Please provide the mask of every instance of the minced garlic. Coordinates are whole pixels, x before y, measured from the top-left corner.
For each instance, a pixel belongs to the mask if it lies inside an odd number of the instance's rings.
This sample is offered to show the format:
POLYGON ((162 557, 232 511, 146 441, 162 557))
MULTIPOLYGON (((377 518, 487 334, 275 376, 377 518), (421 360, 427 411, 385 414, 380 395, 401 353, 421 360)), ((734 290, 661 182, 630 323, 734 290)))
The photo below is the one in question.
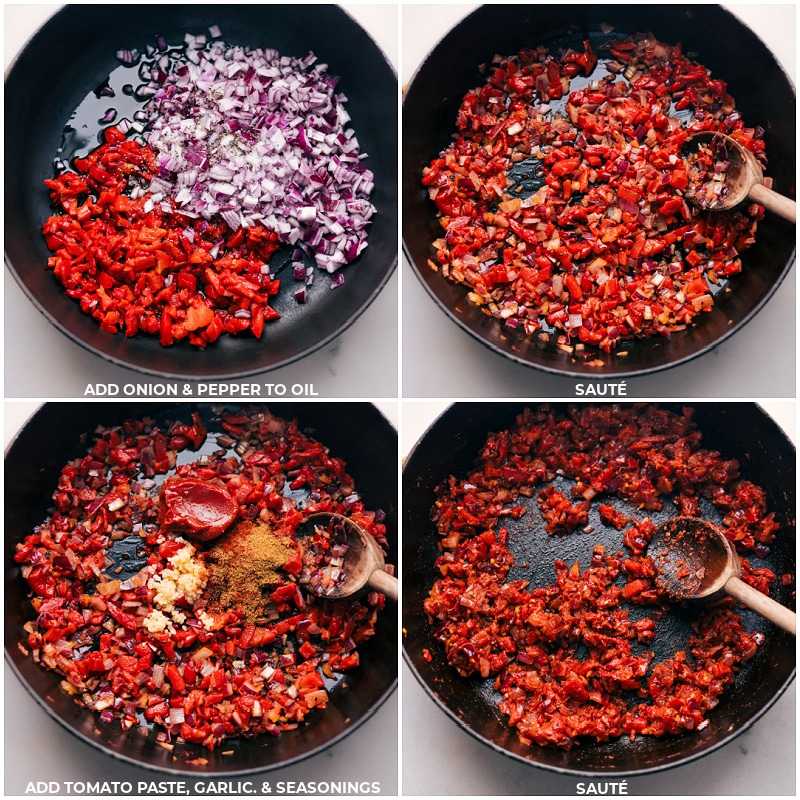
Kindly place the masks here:
POLYGON ((174 629, 171 622, 182 624, 186 619, 186 615, 174 604, 182 597, 189 604, 196 602, 202 595, 208 579, 208 570, 202 562, 194 558, 195 548, 186 541, 184 546, 168 559, 168 566, 161 572, 154 575, 148 580, 147 587, 156 591, 153 598, 154 609, 145 619, 143 624, 149 631, 154 633, 174 629))
POLYGON ((158 633, 168 628, 172 628, 169 618, 164 615, 159 609, 153 609, 142 622, 145 628, 152 633, 158 633))

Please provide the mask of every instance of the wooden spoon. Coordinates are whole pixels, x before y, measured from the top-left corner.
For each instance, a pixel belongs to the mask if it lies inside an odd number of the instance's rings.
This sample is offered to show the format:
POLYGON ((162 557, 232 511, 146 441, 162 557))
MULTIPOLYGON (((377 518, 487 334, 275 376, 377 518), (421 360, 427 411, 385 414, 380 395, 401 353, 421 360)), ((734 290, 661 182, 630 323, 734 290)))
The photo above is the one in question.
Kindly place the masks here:
POLYGON ((675 600, 691 600, 709 598, 727 593, 749 608, 796 636, 796 614, 744 582, 740 578, 740 564, 737 554, 725 536, 712 523, 692 517, 675 517, 660 525, 655 532, 648 547, 648 552, 658 570, 657 584, 675 600))
POLYGON ((724 160, 729 163, 725 176, 725 191, 710 203, 701 198, 696 201, 688 191, 686 198, 703 208, 713 210, 730 209, 747 200, 763 205, 766 209, 792 222, 796 222, 796 202, 764 186, 764 177, 760 166, 751 151, 729 136, 713 131, 706 131, 690 135, 683 146, 684 155, 694 152, 701 146, 712 147, 712 151, 718 147, 725 149, 724 160))
POLYGON ((373 537, 351 519, 342 515, 333 513, 317 513, 309 516, 297 530, 298 537, 311 536, 317 526, 326 528, 332 520, 345 526, 347 547, 342 568, 342 578, 339 583, 322 591, 310 583, 309 587, 319 595, 329 598, 340 598, 352 595, 360 591, 367 585, 373 589, 382 593, 394 601, 398 600, 398 582, 396 577, 385 571, 385 561, 380 547, 373 537))

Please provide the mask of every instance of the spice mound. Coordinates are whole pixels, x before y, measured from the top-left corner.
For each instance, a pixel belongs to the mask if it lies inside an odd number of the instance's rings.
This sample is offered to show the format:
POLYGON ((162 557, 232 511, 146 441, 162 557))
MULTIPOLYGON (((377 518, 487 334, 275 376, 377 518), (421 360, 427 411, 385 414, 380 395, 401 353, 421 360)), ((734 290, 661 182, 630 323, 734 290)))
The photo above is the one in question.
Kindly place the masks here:
POLYGON ((207 554, 210 563, 209 610, 214 611, 235 607, 242 609, 245 620, 252 623, 265 621, 269 613, 274 613, 275 605, 270 598, 271 592, 284 583, 285 575, 283 569, 291 559, 296 559, 297 549, 286 540, 273 534, 265 524, 243 520, 224 536, 216 541, 207 554))
POLYGON ((672 45, 642 34, 623 38, 615 34, 585 41, 581 49, 527 48, 486 65, 486 83, 465 93, 457 113, 453 140, 423 171, 422 184, 426 186, 443 232, 434 242, 430 266, 450 281, 463 286, 471 303, 506 327, 554 344, 577 357, 594 358, 616 350, 626 341, 673 334, 699 322, 732 277, 744 269, 740 253, 752 245, 765 209, 755 204, 724 213, 706 210, 724 188, 724 174, 711 165, 704 210, 686 202, 696 167, 686 165, 681 152, 688 135, 706 130, 729 134, 765 166, 764 129, 746 126, 724 81, 672 45))
POLYGON ((292 422, 257 407, 210 408, 185 420, 179 412, 163 411, 164 419, 143 418, 95 428, 85 451, 63 466, 52 495, 52 510, 17 544, 14 559, 30 589, 30 615, 20 647, 39 665, 62 676, 61 687, 79 704, 99 714, 99 723, 137 730, 181 758, 204 758, 203 749, 216 750, 225 740, 267 734, 274 736, 313 723, 329 702, 329 692, 349 691, 343 676, 360 665, 362 645, 374 635, 386 599, 376 591, 351 600, 320 600, 298 582, 303 565, 295 534, 306 516, 322 511, 346 515, 358 523, 388 552, 384 513, 365 506, 343 461, 292 422), (163 524, 170 490, 201 486, 226 508, 231 500, 240 512, 239 522, 211 542, 191 541, 163 524))
MULTIPOLYGON (((704 446, 690 407, 678 414, 655 406, 608 406, 557 410, 548 406, 523 412, 512 427, 490 435, 470 474, 452 477, 438 487, 431 517, 441 537, 433 584, 423 605, 449 666, 466 679, 490 681, 499 696, 498 708, 526 744, 564 748, 623 737, 689 734, 709 726, 708 712, 722 702, 742 665, 756 653, 765 635, 747 626, 734 600, 728 596, 689 615, 657 583, 657 566, 646 550, 659 521, 680 515, 720 520, 717 524, 742 557, 742 580, 768 595, 777 577, 763 561, 779 531, 764 490, 741 475, 738 462, 704 446), (570 551, 570 564, 558 556, 570 551)), ((795 579, 784 574, 783 584, 795 579)))

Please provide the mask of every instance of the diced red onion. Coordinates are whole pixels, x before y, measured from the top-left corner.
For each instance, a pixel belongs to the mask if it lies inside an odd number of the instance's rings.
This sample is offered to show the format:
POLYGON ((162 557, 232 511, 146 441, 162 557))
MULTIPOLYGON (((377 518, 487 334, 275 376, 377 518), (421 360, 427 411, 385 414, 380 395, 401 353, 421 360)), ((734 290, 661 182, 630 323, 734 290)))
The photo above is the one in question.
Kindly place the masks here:
POLYGON ((201 51, 207 37, 186 35, 186 59, 171 67, 164 58, 165 73, 143 88, 155 94, 147 106, 147 142, 159 155, 160 174, 151 183, 150 192, 167 196, 180 205, 181 212, 208 220, 218 213, 231 230, 261 224, 277 233, 282 242, 300 248, 315 259, 318 267, 332 273, 356 258, 366 245, 367 230, 375 209, 369 200, 375 178, 363 162, 357 138, 349 127, 344 95, 334 92, 337 80, 327 74, 327 65, 317 63, 312 52, 302 59, 281 56, 275 51, 229 46, 217 40, 201 51))
POLYGON ((154 686, 159 689, 163 686, 165 674, 165 667, 162 663, 155 662, 152 668, 152 678, 154 686))
POLYGON ((583 324, 583 320, 581 314, 570 314, 566 323, 566 327, 571 328, 575 328, 579 327, 583 324))
POLYGON ((117 59, 124 64, 131 65, 135 63, 139 57, 139 52, 135 49, 121 49, 116 52, 117 59))

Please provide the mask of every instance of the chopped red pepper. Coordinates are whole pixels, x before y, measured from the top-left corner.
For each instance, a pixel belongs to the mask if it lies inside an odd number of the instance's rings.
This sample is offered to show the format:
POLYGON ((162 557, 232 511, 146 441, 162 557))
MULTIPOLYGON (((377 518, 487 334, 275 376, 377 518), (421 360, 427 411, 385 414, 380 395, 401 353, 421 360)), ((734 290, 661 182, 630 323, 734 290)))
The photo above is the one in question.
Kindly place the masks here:
POLYGON ((69 295, 109 333, 123 332, 126 337, 158 334, 160 343, 166 347, 186 338, 195 347, 204 347, 224 333, 235 335, 248 331, 260 338, 265 322, 280 317, 270 304, 281 284, 270 276, 266 263, 278 247, 278 234, 259 227, 230 233, 224 224, 190 219, 173 210, 168 213, 146 196, 135 199, 125 194, 130 180, 148 181, 155 169, 154 152, 110 128, 106 132, 106 142, 86 157, 74 160, 77 173, 65 172, 45 182, 59 212, 47 220, 42 228, 49 249, 54 253, 47 262, 69 295))
POLYGON ((746 129, 725 84, 686 56, 679 47, 654 41, 650 35, 612 41, 606 70, 595 75, 597 59, 588 41, 581 53, 569 49, 558 59, 542 47, 495 60, 485 84, 466 93, 458 110, 454 141, 423 170, 422 179, 435 206, 444 235, 433 242, 435 254, 430 264, 448 280, 467 287, 469 300, 483 312, 524 333, 553 341, 571 352, 598 355, 584 343, 610 353, 626 339, 668 336, 694 323, 715 304, 710 292, 694 298, 689 288, 697 278, 712 274, 717 282, 742 270, 740 252, 753 243, 761 209, 756 206, 714 215, 689 205, 690 179, 681 149, 689 132, 715 129, 735 136, 765 164, 763 142, 746 129), (540 170, 543 184, 531 194, 516 183, 515 170, 533 160, 528 177, 540 170), (570 92, 570 79, 582 72, 589 76, 589 86, 570 92), (696 112, 688 123, 673 114, 685 106, 696 112), (564 109, 555 114, 549 102, 565 96, 564 109))

